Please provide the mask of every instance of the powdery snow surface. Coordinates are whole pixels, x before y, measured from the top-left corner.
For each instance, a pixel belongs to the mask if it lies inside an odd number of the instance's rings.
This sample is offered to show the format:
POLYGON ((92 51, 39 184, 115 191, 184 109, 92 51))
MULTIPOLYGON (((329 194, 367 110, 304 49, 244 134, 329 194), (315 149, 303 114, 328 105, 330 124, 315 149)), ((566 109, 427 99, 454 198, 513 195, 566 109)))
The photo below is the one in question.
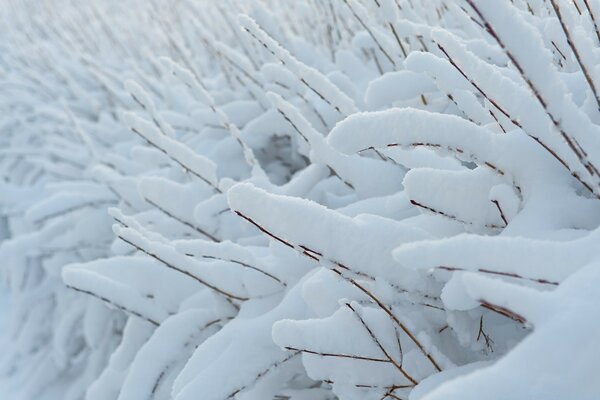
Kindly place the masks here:
POLYGON ((353 400, 600 399, 599 369, 600 203, 600 2, 596 0, 318 0, 130 1, 16 0, 0 4, 0 387, 0 400, 353 400))

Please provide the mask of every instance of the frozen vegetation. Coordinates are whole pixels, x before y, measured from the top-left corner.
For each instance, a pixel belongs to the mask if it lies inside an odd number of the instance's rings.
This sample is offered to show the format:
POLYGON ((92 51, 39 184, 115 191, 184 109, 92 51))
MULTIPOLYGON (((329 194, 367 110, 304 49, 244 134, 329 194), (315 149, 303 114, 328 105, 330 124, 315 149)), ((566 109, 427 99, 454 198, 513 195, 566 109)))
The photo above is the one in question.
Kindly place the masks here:
POLYGON ((0 277, 11 299, 0 296, 3 336, 0 357, 0 399, 37 400, 47 397, 63 400, 413 400, 600 399, 600 46, 600 0, 180 0, 4 0, 0 8, 0 277))

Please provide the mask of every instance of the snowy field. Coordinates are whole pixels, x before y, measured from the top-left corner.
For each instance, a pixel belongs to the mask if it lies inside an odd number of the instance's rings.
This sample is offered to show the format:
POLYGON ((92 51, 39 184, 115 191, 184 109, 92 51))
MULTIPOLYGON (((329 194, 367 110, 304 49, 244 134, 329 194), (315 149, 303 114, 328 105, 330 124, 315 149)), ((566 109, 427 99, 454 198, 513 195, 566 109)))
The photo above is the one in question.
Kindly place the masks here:
POLYGON ((599 400, 600 396, 600 152, 600 0, 0 0, 0 285, 0 306, 0 400, 599 400))

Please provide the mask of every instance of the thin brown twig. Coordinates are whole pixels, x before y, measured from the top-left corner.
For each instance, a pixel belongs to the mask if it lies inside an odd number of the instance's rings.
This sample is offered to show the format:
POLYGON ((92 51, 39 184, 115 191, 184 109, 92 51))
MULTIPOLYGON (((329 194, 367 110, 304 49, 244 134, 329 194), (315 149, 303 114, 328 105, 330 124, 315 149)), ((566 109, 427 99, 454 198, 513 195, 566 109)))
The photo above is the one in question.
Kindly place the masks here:
POLYGON ((331 269, 345 280, 351 283, 375 302, 402 330, 420 350, 434 367, 438 371, 442 370, 439 363, 434 358, 431 353, 427 351, 421 343, 411 331, 398 318, 383 302, 367 289, 352 278, 345 276, 342 272, 335 268, 331 269))
POLYGON ((556 2, 556 0, 549 0, 557 16, 558 20, 565 35, 567 43, 571 49, 580 67, 585 79, 589 86, 594 96, 599 112, 600 110, 600 98, 595 84, 587 67, 583 61, 580 54, 579 49, 575 45, 572 39, 571 34, 565 22, 561 11, 559 6, 556 2))
MULTIPOLYGON (((237 264, 242 266, 256 271, 274 280, 286 288, 287 283, 270 273, 260 268, 241 261, 232 259, 215 257, 216 256, 201 255, 202 258, 209 259, 213 259, 232 263, 237 264)), ((195 257, 195 254, 184 254, 190 257, 195 257)))
POLYGON ((458 267, 442 266, 438 266, 434 269, 440 269, 450 271, 473 271, 480 272, 486 274, 496 275, 506 277, 529 281, 547 285, 558 286, 559 284, 558 282, 550 281, 546 279, 540 278, 527 278, 515 273, 501 271, 497 271, 483 268, 479 268, 474 270, 458 267))
POLYGON ((130 126, 130 130, 139 136, 149 144, 153 147, 160 151, 168 157, 179 165, 186 171, 191 173, 203 181, 207 184, 214 190, 218 193, 223 193, 217 186, 212 183, 206 178, 202 176, 189 167, 184 164, 155 143, 149 140, 136 129, 130 126))
MULTIPOLYGON (((343 274, 340 270, 350 271, 350 268, 339 262, 327 260, 335 265, 331 270, 347 281, 355 286, 375 302, 408 336, 431 363, 438 372, 442 370, 439 364, 429 352, 424 347, 412 332, 400 321, 396 315, 373 294, 353 279, 343 274)), ((305 246, 296 246, 272 233, 239 211, 235 211, 236 214, 245 219, 257 227, 261 231, 274 239, 308 257, 318 262, 322 260, 314 254, 320 254, 319 252, 309 249, 305 246)))
POLYGON ((250 384, 244 385, 234 391, 226 397, 226 400, 232 399, 240 392, 255 384, 259 380, 264 376, 278 367, 282 364, 290 360, 300 354, 300 352, 295 352, 282 360, 274 363, 262 371, 257 374, 254 381, 250 384))
POLYGON ((379 340, 375 335, 371 329, 366 323, 360 314, 353 308, 351 304, 347 303, 345 304, 357 317, 362 325, 368 333, 371 338, 377 346, 391 363, 399 370, 401 374, 413 384, 416 385, 418 382, 404 370, 402 366, 387 352, 379 340))
POLYGON ((392 66, 396 67, 396 63, 388 53, 384 49, 379 41, 375 36, 372 31, 366 23, 358 16, 356 12, 347 0, 342 0, 348 7, 353 15, 358 21, 360 24, 366 31, 375 43, 378 48, 384 56, 388 59, 392 66))
POLYGON ((81 289, 75 287, 70 285, 66 285, 66 287, 75 291, 86 294, 90 295, 103 301, 109 304, 114 307, 123 311, 128 314, 130 314, 140 318, 156 326, 160 326, 160 322, 158 322, 149 317, 145 316, 138 312, 127 308, 127 307, 117 304, 106 298, 102 296, 87 290, 81 289))
POLYGON ((285 349, 290 351, 294 351, 304 353, 321 356, 322 357, 330 357, 351 359, 360 361, 364 361, 382 363, 391 363, 390 359, 383 358, 379 358, 349 354, 338 353, 320 352, 312 350, 306 349, 301 349, 289 346, 286 346, 285 349))
POLYGON ((504 307, 496 305, 490 303, 480 299, 479 302, 483 308, 485 308, 496 312, 506 317, 514 320, 523 324, 524 324, 528 321, 524 317, 504 307))
POLYGON ((600 31, 594 14, 592 11, 588 0, 583 0, 586 8, 594 26, 598 41, 600 44, 600 31))
MULTIPOLYGON (((542 97, 538 89, 529 78, 520 63, 504 43, 473 1, 474 0, 465 0, 477 14, 484 23, 485 29, 501 48, 516 68, 520 75, 532 92, 534 96, 538 101, 559 133, 570 149, 575 155, 579 161, 590 174, 592 176, 600 176, 598 169, 589 161, 584 153, 576 145, 573 138, 564 130, 561 123, 549 109, 547 103, 542 97)), ((596 194, 593 188, 568 166, 567 163, 558 158, 555 152, 551 152, 569 171, 574 178, 575 178, 595 196, 600 199, 600 194, 596 194)), ((541 144, 541 140, 532 136, 537 141, 541 144)), ((543 145, 544 149, 549 149, 548 145, 543 145)))
POLYGON ((220 242, 221 240, 210 234, 201 228, 194 225, 176 216, 148 198, 144 197, 144 200, 169 217, 175 220, 188 227, 201 234, 209 239, 214 242, 220 242))
POLYGON ((228 298, 237 300, 242 301, 248 300, 248 298, 235 295, 227 292, 207 282, 201 278, 166 261, 156 254, 136 244, 131 241, 124 238, 120 235, 116 236, 126 243, 132 246, 147 255, 155 259, 167 267, 185 275, 195 280, 201 284, 224 296, 228 298))
POLYGON ((501 218, 505 225, 506 226, 508 225, 508 221, 500 205, 498 200, 494 199, 495 200, 491 200, 491 201, 496 207, 499 213, 501 218))

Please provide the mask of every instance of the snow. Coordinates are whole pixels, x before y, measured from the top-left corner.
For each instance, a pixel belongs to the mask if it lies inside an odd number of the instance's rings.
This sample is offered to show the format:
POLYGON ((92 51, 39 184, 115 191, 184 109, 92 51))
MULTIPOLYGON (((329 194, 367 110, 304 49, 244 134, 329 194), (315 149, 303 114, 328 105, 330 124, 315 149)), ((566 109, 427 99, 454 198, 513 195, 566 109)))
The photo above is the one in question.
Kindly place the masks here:
POLYGON ((600 210, 599 7, 596 1, 495 0, 431 1, 358 0, 285 2, 232 0, 189 2, 23 0, 0 3, 0 352, 0 398, 10 400, 256 400, 594 399, 598 397, 597 360, 600 210))
POLYGON ((250 18, 240 14, 239 21, 243 28, 247 30, 270 50, 275 56, 311 90, 317 92, 317 95, 343 115, 349 115, 358 111, 352 100, 335 86, 328 79, 315 69, 305 65, 294 57, 286 50, 281 47, 275 40, 271 38, 250 18))
POLYGON ((123 117, 126 124, 133 130, 152 145, 165 153, 172 158, 184 168, 192 172, 193 174, 213 187, 217 186, 216 167, 210 160, 193 152, 186 146, 181 145, 176 141, 162 135, 158 129, 150 123, 132 113, 126 113, 123 117))
POLYGON ((388 72, 380 77, 371 81, 365 93, 365 101, 368 107, 374 110, 387 108, 395 105, 396 102, 412 99, 418 97, 422 94, 436 91, 437 88, 432 81, 426 75, 404 70, 406 71, 402 71, 388 72))
POLYGON ((397 168, 376 160, 365 159, 355 155, 349 156, 339 153, 329 146, 323 136, 313 128, 307 120, 289 103, 275 93, 268 93, 267 96, 282 115, 309 145, 311 149, 310 156, 314 163, 322 163, 328 166, 355 190, 359 196, 390 194, 389 191, 398 190, 402 176, 403 171, 397 168))
MULTIPOLYGON (((542 313, 538 312, 534 319, 535 330, 507 355, 499 360, 492 366, 475 370, 458 378, 447 382, 421 398, 428 400, 445 399, 460 396, 465 399, 504 399, 507 393, 497 391, 496 382, 510 380, 510 388, 511 398, 518 399, 538 398, 550 393, 550 398, 570 398, 576 389, 578 398, 584 400, 597 398, 600 387, 593 368, 586 367, 594 364, 600 355, 594 343, 598 327, 588 325, 590 330, 578 330, 572 328, 582 323, 581 319, 587 319, 586 311, 594 309, 598 294, 594 283, 598 276, 598 264, 592 263, 568 280, 553 293, 545 295, 544 308, 542 313), (564 340, 577 346, 565 346, 557 343, 564 340), (535 356, 541 352, 546 353, 542 359, 535 356), (515 375, 514 370, 520 370, 524 372, 515 375), (565 302, 563 298, 578 299, 565 302), (527 373, 521 368, 527 364, 527 373), (554 349, 549 352, 543 349, 554 349)), ((538 302, 520 303, 531 308, 539 306, 538 302)))

